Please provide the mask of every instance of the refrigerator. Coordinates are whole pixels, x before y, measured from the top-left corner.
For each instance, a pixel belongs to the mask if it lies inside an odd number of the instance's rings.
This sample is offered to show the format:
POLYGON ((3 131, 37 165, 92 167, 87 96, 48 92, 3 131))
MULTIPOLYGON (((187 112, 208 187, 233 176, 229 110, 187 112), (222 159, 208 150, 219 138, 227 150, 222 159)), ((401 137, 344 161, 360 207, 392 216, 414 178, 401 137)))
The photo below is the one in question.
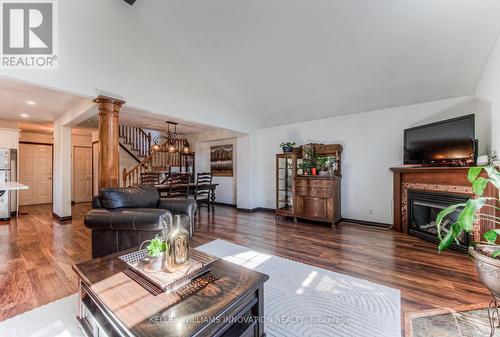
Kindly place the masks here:
MULTIPOLYGON (((4 182, 17 181, 17 150, 11 149, 0 149, 0 182, 4 182)), ((8 191, 0 191, 0 220, 9 220, 11 213, 15 212, 17 207, 17 200, 16 196, 15 191, 10 192, 8 191)))

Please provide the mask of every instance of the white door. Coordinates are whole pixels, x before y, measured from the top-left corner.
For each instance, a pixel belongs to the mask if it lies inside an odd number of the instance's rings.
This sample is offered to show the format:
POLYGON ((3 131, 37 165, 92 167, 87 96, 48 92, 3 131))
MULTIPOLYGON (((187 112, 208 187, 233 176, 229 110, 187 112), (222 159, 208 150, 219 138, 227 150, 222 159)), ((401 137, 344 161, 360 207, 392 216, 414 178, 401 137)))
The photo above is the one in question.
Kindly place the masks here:
POLYGON ((23 184, 29 186, 29 190, 24 190, 20 192, 20 205, 28 205, 52 203, 52 146, 48 145, 30 144, 23 144, 21 143, 19 147, 19 181, 23 184))
POLYGON ((92 197, 92 148, 82 147, 74 147, 74 198, 75 203, 83 202, 87 202, 91 201, 92 197))

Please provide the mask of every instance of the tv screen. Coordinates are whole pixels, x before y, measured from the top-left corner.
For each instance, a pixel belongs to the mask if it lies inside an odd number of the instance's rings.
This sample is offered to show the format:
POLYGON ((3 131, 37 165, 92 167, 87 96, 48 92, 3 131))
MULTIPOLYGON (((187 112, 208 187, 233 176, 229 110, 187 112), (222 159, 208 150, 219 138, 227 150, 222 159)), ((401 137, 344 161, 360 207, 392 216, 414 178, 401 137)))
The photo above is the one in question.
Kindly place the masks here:
POLYGON ((404 162, 405 164, 466 165, 474 164, 475 150, 475 123, 474 114, 464 116, 408 129, 404 130, 404 162))

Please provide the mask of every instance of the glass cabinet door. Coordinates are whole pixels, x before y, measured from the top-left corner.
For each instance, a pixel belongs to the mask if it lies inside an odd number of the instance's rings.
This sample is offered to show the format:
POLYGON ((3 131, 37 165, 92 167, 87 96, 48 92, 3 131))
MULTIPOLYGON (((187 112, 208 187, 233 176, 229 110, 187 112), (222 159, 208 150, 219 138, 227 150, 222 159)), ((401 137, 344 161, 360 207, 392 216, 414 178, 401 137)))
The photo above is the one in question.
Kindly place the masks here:
POLYGON ((292 183, 293 175, 293 158, 290 156, 284 156, 278 157, 277 170, 277 186, 278 190, 277 197, 277 205, 279 210, 284 211, 291 211, 293 203, 292 183))

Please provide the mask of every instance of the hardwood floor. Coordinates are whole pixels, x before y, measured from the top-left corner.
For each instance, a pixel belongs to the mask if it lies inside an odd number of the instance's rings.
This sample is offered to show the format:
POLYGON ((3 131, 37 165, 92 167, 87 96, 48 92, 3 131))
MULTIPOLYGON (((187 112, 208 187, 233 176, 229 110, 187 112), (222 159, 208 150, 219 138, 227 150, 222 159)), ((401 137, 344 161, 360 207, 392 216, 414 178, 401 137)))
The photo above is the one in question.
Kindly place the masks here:
MULTIPOLYGON (((473 264, 466 256, 455 252, 437 253, 435 245, 391 230, 379 230, 348 223, 339 224, 335 230, 326 225, 288 221, 282 219, 276 220, 273 213, 263 212, 248 213, 238 212, 233 208, 217 206, 214 214, 208 214, 204 208, 197 219, 192 245, 197 246, 215 239, 221 239, 312 265, 368 280, 401 290, 403 312, 440 308, 450 308, 471 304, 488 302, 488 293, 477 280, 473 264)), ((51 205, 22 207, 22 212, 30 213, 8 223, 0 221, 0 321, 77 292, 76 278, 71 268, 72 264, 80 262, 90 258, 90 232, 83 224, 83 216, 90 208, 90 204, 77 204, 73 210, 73 221, 62 223, 52 218, 51 205)))

